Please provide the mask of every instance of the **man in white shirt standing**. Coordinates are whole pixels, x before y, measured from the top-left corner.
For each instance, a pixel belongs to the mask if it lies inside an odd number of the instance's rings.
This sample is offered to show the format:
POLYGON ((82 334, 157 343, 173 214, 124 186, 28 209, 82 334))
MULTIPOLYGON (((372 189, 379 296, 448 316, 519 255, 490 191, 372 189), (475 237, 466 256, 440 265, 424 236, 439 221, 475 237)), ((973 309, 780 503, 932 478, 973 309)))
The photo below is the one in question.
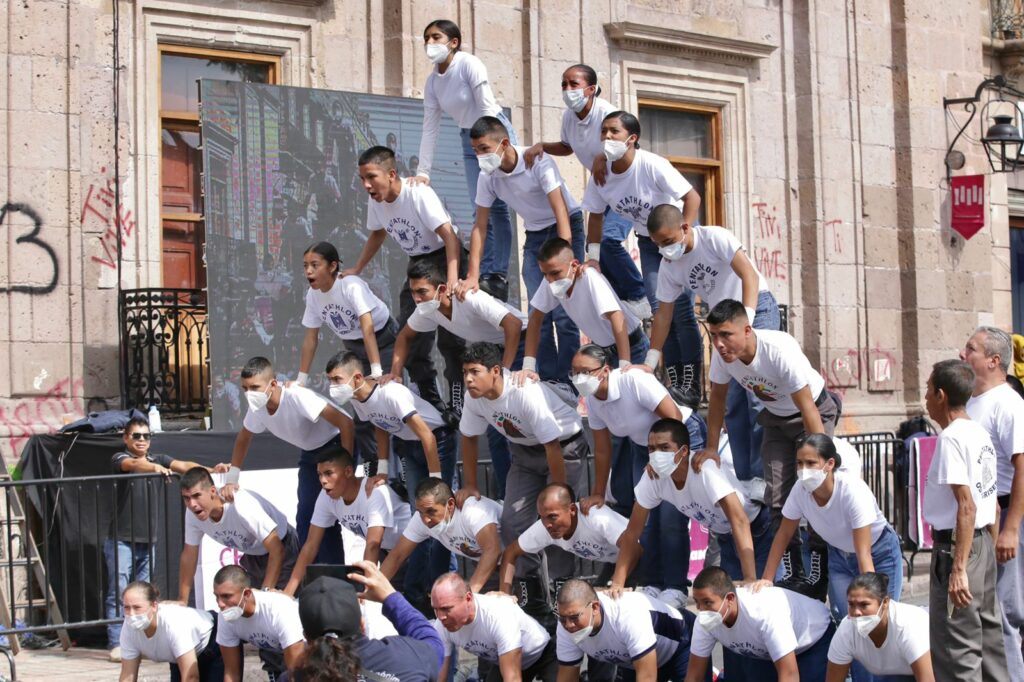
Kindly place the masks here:
MULTIPOLYGON (((428 184, 408 182, 398 176, 394 152, 386 146, 372 146, 360 155, 358 172, 364 188, 370 196, 367 208, 367 228, 370 232, 355 266, 343 272, 344 275, 359 275, 380 249, 389 234, 408 256, 410 264, 427 262, 444 269, 447 283, 453 288, 465 270, 465 251, 447 212, 434 190, 428 184)), ((410 349, 412 362, 408 367, 410 378, 419 388, 422 397, 442 412, 445 408, 438 391, 436 371, 430 354, 434 336, 432 332, 417 336, 410 349)), ((406 280, 399 294, 399 325, 403 327, 415 309, 415 304, 406 280)), ((445 356, 458 354, 464 344, 459 338, 442 329, 437 335, 437 345, 445 356)))
POLYGON ((927 383, 925 403, 929 417, 942 429, 929 467, 922 511, 925 519, 932 527, 933 544, 929 606, 931 646, 934 670, 943 671, 944 679, 961 681, 978 680, 1002 682, 1009 679, 1001 626, 1001 611, 996 591, 996 559, 993 542, 997 517, 997 458, 992 442, 982 426, 968 418, 966 406, 975 385, 975 376, 969 365, 961 360, 946 360, 935 364, 927 383))
MULTIPOLYGON (((305 542, 314 505, 320 490, 316 468, 317 456, 322 450, 340 445, 352 453, 354 445, 354 425, 350 417, 315 392, 296 383, 286 386, 278 383, 269 359, 257 356, 249 359, 241 371, 241 383, 249 408, 234 444, 230 468, 220 492, 225 501, 231 501, 238 484, 241 469, 254 434, 268 432, 301 450, 298 462, 298 503, 296 513, 296 528, 300 545, 305 542)), ((323 563, 344 563, 340 533, 331 533, 322 547, 317 559, 323 563)))
POLYGON ((1024 680, 1024 656, 1022 652, 1022 632, 1024 628, 1024 564, 1021 521, 1024 516, 1024 401, 1006 381, 1012 354, 1011 336, 1000 328, 982 326, 968 339, 960 358, 968 363, 975 373, 974 391, 967 403, 967 412, 970 418, 985 429, 992 441, 997 457, 997 501, 1000 508, 999 532, 996 541, 997 577, 997 592, 1001 607, 1003 635, 1010 679, 1024 680))
POLYGON ((297 601, 289 596, 275 591, 257 591, 253 589, 250 576, 238 565, 228 565, 220 569, 214 577, 213 586, 219 612, 216 640, 224 662, 224 681, 229 682, 242 682, 243 657, 242 644, 249 643, 259 650, 264 669, 272 681, 287 670, 294 670, 300 663, 306 646, 297 601))
MULTIPOLYGON (((470 132, 473 148, 480 160, 481 174, 478 179, 476 220, 471 237, 468 273, 462 291, 476 289, 490 207, 500 198, 523 219, 526 232, 521 261, 522 275, 528 295, 531 300, 544 278, 537 264, 537 256, 542 244, 549 239, 557 236, 572 244, 573 253, 579 260, 583 258, 583 216, 579 205, 569 192, 554 160, 541 156, 530 169, 526 167, 523 156, 526 147, 516 146, 510 141, 507 128, 496 117, 484 116, 476 122, 470 132)), ((545 380, 566 381, 572 356, 579 347, 579 330, 563 310, 554 310, 545 320, 540 337, 539 367, 524 362, 524 368, 538 371, 545 380)))
MULTIPOLYGON (((435 582, 431 594, 431 603, 437 619, 433 624, 449 653, 453 645, 477 656, 480 662, 480 678, 488 682, 511 681, 509 680, 556 682, 557 672, 555 645, 547 631, 535 620, 525 613, 513 599, 502 596, 475 594, 457 573, 446 573, 435 582)), ((442 665, 438 680, 446 680, 453 658, 449 654, 442 665)))
MULTIPOLYGON (((712 651, 716 642, 736 654, 733 658, 740 666, 735 679, 763 682, 785 681, 824 682, 827 668, 827 654, 835 629, 829 610, 823 603, 779 587, 767 587, 755 593, 743 587, 737 587, 722 568, 708 567, 701 571, 694 580, 693 592, 698 615, 685 682, 699 682, 709 668, 712 651)), ((731 668, 726 675, 735 675, 731 668)))

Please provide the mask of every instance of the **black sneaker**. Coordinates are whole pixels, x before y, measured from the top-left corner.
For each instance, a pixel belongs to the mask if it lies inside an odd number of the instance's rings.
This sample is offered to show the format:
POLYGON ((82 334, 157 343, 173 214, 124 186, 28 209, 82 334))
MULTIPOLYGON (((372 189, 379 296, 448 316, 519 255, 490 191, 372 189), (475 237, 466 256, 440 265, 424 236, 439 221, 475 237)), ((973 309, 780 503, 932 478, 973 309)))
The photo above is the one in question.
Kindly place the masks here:
POLYGON ((491 273, 480 276, 479 285, 480 289, 500 301, 507 302, 509 291, 509 286, 507 277, 500 273, 491 273))

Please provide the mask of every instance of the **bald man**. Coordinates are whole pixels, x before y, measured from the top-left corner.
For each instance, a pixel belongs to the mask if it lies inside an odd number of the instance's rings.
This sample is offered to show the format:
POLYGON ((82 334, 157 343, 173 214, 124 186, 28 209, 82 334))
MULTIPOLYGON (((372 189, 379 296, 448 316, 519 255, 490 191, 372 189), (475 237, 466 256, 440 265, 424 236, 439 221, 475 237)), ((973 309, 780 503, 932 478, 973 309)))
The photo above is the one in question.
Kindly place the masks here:
POLYGON ((557 672, 554 641, 543 627, 521 609, 514 599, 506 596, 474 594, 463 579, 456 573, 447 573, 436 580, 431 593, 431 604, 437 617, 435 625, 448 653, 443 663, 438 680, 447 680, 453 644, 478 657, 482 679, 488 682, 529 682, 533 680, 556 682, 557 672))

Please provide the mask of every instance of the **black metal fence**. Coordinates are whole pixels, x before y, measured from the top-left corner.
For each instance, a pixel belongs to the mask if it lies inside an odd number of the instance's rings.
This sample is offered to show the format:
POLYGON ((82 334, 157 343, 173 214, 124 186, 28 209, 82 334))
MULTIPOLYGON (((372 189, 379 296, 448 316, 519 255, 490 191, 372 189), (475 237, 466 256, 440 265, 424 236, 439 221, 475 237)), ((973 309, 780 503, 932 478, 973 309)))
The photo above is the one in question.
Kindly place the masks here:
POLYGON ((209 360, 206 291, 192 289, 149 289, 123 290, 120 295, 119 318, 122 326, 121 371, 122 408, 136 407, 144 410, 151 405, 157 405, 162 413, 177 415, 204 413, 208 404, 209 360))

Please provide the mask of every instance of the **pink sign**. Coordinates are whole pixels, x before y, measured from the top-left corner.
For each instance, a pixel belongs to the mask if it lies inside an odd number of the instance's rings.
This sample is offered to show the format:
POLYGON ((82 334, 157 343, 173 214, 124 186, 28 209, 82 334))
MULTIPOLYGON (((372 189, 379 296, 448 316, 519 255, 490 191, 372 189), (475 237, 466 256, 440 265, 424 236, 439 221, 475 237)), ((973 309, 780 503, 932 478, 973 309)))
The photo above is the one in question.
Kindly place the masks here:
POLYGON ((911 525, 910 530, 911 539, 915 541, 919 549, 930 549, 933 545, 931 527, 925 521, 923 517, 923 508, 927 474, 934 456, 937 440, 937 436, 928 436, 919 438, 913 441, 912 460, 912 469, 910 473, 910 484, 909 497, 911 518, 915 519, 915 523, 911 525))
POLYGON ((697 521, 690 519, 690 557, 688 579, 693 580, 696 576, 704 567, 704 563, 707 549, 709 542, 709 535, 706 529, 701 526, 697 521))

